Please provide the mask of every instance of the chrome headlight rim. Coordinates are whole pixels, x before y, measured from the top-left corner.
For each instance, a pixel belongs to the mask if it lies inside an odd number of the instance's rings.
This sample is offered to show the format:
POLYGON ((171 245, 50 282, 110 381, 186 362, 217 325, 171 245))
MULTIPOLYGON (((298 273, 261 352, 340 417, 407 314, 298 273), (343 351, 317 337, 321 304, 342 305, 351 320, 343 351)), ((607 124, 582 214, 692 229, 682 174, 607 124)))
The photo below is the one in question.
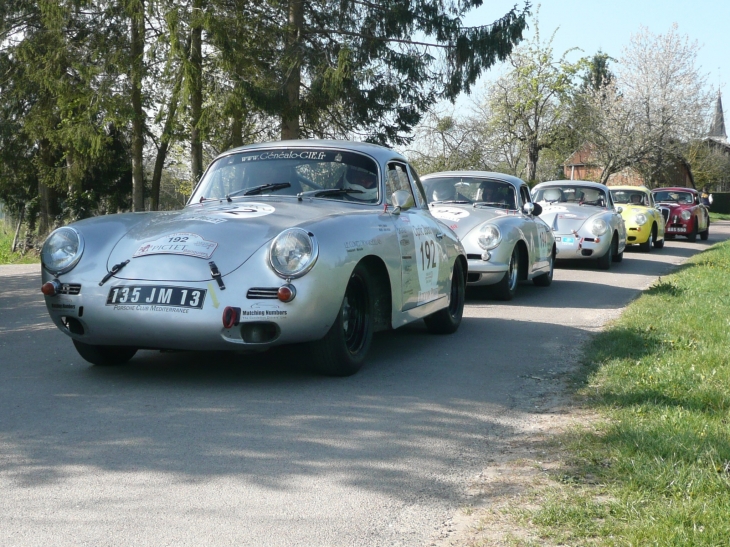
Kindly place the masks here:
POLYGON ((686 221, 690 219, 692 216, 692 214, 690 210, 686 209, 682 211, 680 215, 682 219, 686 221))
POLYGON ((640 226, 641 226, 645 225, 648 221, 646 214, 642 213, 636 213, 633 219, 634 223, 640 226))
POLYGON ((288 228, 279 233, 272 241, 269 247, 268 259, 269 265, 276 274, 285 279, 295 279, 303 276, 311 270, 317 261, 319 253, 319 248, 317 240, 314 234, 302 228, 288 228), (311 251, 309 259, 304 265, 297 269, 289 271, 286 271, 278 267, 274 259, 275 249, 278 243, 291 234, 295 234, 302 235, 308 239, 311 247, 311 251))
POLYGON ((502 239, 501 231, 498 226, 490 223, 484 223, 479 229, 477 240, 477 244, 484 250, 491 250, 497 247, 501 243, 502 239), (487 230, 492 233, 491 241, 490 243, 488 237, 486 234, 487 230))
POLYGON ((43 268, 52 274, 57 277, 70 271, 78 264, 83 254, 85 247, 84 239, 79 231, 69 226, 65 226, 57 229, 52 232, 45 241, 42 247, 41 254, 41 263, 43 268), (48 256, 52 254, 49 248, 54 243, 54 239, 58 238, 62 234, 72 234, 76 241, 76 247, 73 256, 70 260, 63 260, 56 268, 48 256))
POLYGON ((592 221, 590 228, 591 233, 596 236, 601 236, 608 232, 609 227, 607 222, 601 218, 597 218, 592 221))

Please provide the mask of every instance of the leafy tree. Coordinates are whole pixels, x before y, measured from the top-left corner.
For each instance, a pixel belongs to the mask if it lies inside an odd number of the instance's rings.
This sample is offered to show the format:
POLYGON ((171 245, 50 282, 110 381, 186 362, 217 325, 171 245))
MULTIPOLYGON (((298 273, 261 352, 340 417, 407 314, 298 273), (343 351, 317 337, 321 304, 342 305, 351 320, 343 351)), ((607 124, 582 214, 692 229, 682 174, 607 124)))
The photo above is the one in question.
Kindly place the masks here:
POLYGON ((489 130, 505 152, 503 156, 511 158, 510 165, 514 172, 518 171, 520 161, 524 161, 526 181, 536 180, 538 162, 541 150, 555 146, 564 136, 563 127, 569 118, 574 87, 573 82, 575 75, 583 65, 582 60, 572 64, 566 60, 567 51, 559 59, 555 59, 552 46, 553 36, 546 42, 541 41, 538 24, 535 19, 535 36, 531 41, 516 48, 509 57, 511 69, 488 88, 482 110, 488 117, 489 130))

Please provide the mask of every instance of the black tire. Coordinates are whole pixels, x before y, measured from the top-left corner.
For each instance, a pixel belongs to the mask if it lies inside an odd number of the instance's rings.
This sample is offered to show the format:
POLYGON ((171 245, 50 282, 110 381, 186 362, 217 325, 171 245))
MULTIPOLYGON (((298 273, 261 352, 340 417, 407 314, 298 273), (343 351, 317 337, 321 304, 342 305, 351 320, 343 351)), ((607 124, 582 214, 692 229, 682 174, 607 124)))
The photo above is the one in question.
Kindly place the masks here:
POLYGON ((618 242, 616 235, 614 234, 611 244, 609 248, 605 254, 597 259, 598 268, 604 270, 610 269, 617 246, 618 242))
POLYGON ((696 242, 698 234, 698 221, 696 217, 694 220, 692 233, 687 236, 688 241, 692 242, 696 242))
POLYGON ((355 374, 362 366, 371 344, 374 326, 371 277, 366 266, 361 263, 355 267, 348 282, 339 312, 328 333, 320 340, 310 343, 313 369, 322 374, 343 377, 355 374))
POLYGON ((462 319, 465 300, 465 276, 462 263, 456 258, 452 274, 449 304, 446 308, 440 310, 424 318, 424 321, 429 332, 435 334, 453 334, 459 327, 462 319))
POLYGON ((125 364, 134 357, 137 352, 137 348, 122 346, 106 346, 92 345, 80 342, 74 339, 72 340, 76 350, 83 359, 92 364, 98 366, 116 366, 125 364))
POLYGON ((656 238, 656 225, 654 224, 651 229, 650 234, 646 242, 639 244, 640 252, 650 253, 653 245, 654 245, 656 238))
POLYGON ((699 234, 701 239, 701 240, 705 241, 709 238, 710 221, 708 217, 708 222, 707 229, 699 234))
POLYGON ((504 301, 512 300, 516 292, 519 281, 519 269, 520 259, 518 245, 513 248, 507 271, 499 282, 490 287, 490 291, 494 298, 504 301))
POLYGON ((662 249, 664 247, 666 234, 662 240, 655 239, 654 244, 654 248, 658 249, 662 249))
POLYGON ((549 272, 545 273, 533 278, 534 285, 541 287, 547 287, 551 285, 553 279, 555 259, 555 250, 553 247, 550 257, 550 265, 549 272))

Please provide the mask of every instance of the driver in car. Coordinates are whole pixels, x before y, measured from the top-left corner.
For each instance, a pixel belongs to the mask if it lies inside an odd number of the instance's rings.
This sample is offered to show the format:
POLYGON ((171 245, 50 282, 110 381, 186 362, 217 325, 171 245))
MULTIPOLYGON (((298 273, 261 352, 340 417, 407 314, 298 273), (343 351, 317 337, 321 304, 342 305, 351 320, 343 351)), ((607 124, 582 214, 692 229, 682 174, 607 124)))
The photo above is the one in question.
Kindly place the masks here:
POLYGON ((352 193, 348 196, 357 200, 375 202, 378 197, 378 187, 376 174, 360 168, 350 166, 344 179, 343 187, 347 189, 358 190, 352 193))

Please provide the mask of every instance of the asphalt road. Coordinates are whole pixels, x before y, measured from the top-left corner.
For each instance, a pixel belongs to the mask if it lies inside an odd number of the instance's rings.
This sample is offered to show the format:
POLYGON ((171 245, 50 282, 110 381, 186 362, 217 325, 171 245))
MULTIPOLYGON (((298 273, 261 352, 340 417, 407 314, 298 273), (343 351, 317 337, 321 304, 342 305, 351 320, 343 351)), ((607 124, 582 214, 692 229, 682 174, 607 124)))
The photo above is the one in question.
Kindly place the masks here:
POLYGON ((90 367, 48 319, 40 292, 39 267, 0 266, 0 508, 0 546, 347 546, 423 546, 449 534, 450 519, 465 502, 468 482, 529 427, 531 418, 545 410, 547 397, 571 368, 581 344, 659 277, 690 256, 730 236, 730 222, 713 225, 709 241, 691 244, 679 239, 647 255, 632 250, 608 272, 597 271, 591 263, 561 264, 549 289, 522 284, 516 298, 508 304, 469 298, 460 330, 452 336, 429 336, 422 324, 376 335, 368 364, 355 377, 340 379, 316 377, 297 365, 298 354, 287 350, 252 357, 142 351, 125 368, 90 367))

